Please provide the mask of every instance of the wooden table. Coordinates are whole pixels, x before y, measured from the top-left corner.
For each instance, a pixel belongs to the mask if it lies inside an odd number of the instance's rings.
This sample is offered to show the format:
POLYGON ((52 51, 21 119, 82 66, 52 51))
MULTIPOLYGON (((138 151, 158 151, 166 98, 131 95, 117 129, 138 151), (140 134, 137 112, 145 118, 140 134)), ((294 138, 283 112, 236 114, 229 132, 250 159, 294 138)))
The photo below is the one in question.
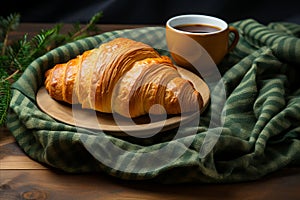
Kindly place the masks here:
MULTIPOLYGON (((200 184, 161 185, 148 182, 140 182, 120 180, 109 176, 103 173, 91 174, 68 174, 48 168, 32 160, 20 149, 15 140, 7 128, 3 127, 0 130, 0 200, 22 199, 39 200, 48 199, 59 200, 64 199, 71 200, 82 199, 86 200, 103 199, 173 199, 182 199, 186 200, 191 199, 203 199, 207 200, 214 199, 230 199, 245 200, 256 199, 287 200, 300 199, 300 168, 294 167, 284 168, 257 181, 231 184, 210 185, 200 184)), ((52 28, 53 24, 21 24, 19 30, 11 34, 11 38, 16 39, 22 36, 24 33, 35 34, 42 29, 52 28)), ((102 32, 121 29, 141 27, 142 25, 104 25, 99 25, 102 32)))

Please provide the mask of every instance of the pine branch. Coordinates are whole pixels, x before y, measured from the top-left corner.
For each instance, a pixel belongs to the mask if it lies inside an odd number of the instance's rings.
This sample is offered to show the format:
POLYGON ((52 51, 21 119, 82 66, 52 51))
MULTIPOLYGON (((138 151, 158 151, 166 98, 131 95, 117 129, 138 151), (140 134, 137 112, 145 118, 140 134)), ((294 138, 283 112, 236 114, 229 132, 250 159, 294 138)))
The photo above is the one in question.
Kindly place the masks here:
POLYGON ((96 14, 91 18, 91 19, 88 24, 79 30, 75 33, 74 32, 73 36, 70 38, 74 40, 75 39, 79 36, 83 34, 85 32, 92 28, 95 23, 98 23, 96 22, 100 20, 99 19, 104 15, 102 14, 104 13, 100 12, 96 14))
POLYGON ((4 125, 6 121, 6 117, 8 110, 11 97, 11 84, 20 77, 30 63, 40 56, 57 47, 84 37, 90 34, 90 29, 97 33, 95 24, 97 23, 102 16, 102 12, 97 12, 91 19, 87 25, 81 26, 78 24, 73 24, 73 29, 66 34, 60 34, 62 24, 58 24, 48 30, 42 30, 29 41, 26 33, 23 38, 8 45, 8 36, 10 32, 18 27, 20 20, 20 14, 14 13, 6 17, 0 17, 0 47, 1 51, 0 58, 0 127, 4 125))
POLYGON ((0 125, 1 125, 5 124, 6 120, 6 118, 8 110, 8 106, 11 98, 10 83, 7 81, 1 81, 0 88, 0 125))
POLYGON ((51 37, 55 34, 57 33, 56 27, 51 29, 47 30, 41 30, 41 32, 37 35, 32 38, 31 42, 32 48, 34 48, 35 49, 31 52, 30 57, 34 57, 34 58, 38 57, 43 54, 47 52, 49 50, 47 47, 48 42, 51 37))
POLYGON ((23 72, 28 65, 29 65, 32 60, 32 56, 30 55, 32 50, 32 46, 31 46, 30 42, 27 41, 27 35, 25 34, 23 38, 14 43, 10 46, 9 45, 7 54, 9 58, 10 62, 11 60, 9 67, 11 69, 15 69, 20 71, 23 72))
POLYGON ((1 54, 2 56, 3 54, 4 56, 8 41, 8 35, 10 31, 14 30, 19 26, 20 18, 20 14, 16 13, 13 13, 6 18, 0 17, 0 21, 1 37, 5 39, 3 39, 3 44, 1 52, 1 54))

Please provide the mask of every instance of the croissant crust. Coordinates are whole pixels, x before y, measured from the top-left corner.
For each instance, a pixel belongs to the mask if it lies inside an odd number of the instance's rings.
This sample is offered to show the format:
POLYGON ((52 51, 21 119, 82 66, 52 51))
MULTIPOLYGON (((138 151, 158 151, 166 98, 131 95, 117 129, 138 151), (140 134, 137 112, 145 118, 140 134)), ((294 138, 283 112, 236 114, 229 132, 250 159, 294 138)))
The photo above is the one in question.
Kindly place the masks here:
POLYGON ((94 110, 107 113, 117 113, 123 116, 133 118, 150 113, 155 114, 161 114, 165 112, 168 114, 176 114, 200 110, 204 104, 201 95, 194 87, 191 82, 182 78, 169 57, 160 55, 156 50, 147 44, 124 38, 116 38, 93 49, 85 51, 84 53, 64 63, 57 64, 52 68, 46 71, 45 76, 45 87, 51 97, 59 101, 63 101, 72 104, 81 104, 82 108, 94 110), (161 106, 153 106, 157 104, 161 106))

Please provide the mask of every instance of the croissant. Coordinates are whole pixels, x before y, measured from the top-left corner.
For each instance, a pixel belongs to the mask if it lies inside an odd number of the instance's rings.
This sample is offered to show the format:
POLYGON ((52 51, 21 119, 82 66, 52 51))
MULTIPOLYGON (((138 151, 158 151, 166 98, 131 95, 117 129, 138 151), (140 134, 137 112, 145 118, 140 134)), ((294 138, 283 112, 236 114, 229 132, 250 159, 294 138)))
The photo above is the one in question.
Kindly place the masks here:
POLYGON ((182 78, 169 57, 160 55, 155 49, 144 43, 125 38, 116 38, 93 49, 85 51, 84 53, 64 63, 57 64, 52 68, 46 71, 45 76, 45 87, 49 95, 56 100, 66 102, 70 104, 81 104, 83 109, 91 109, 106 113, 117 113, 123 116, 133 118, 147 114, 163 114, 161 113, 174 114, 195 111, 195 108, 201 109, 203 105, 203 101, 200 94, 189 81, 182 78), (152 106, 157 104, 162 106, 152 106))

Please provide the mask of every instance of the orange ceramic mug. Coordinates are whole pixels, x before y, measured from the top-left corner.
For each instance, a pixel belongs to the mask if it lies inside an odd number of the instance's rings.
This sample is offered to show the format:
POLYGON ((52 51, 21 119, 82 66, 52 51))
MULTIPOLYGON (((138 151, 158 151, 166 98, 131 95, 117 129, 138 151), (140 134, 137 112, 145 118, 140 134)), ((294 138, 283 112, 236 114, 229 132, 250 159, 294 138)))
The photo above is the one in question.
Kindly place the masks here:
POLYGON ((215 64, 219 64, 227 53, 235 47, 239 39, 239 35, 237 30, 233 27, 228 25, 224 20, 214 17, 205 15, 195 14, 190 14, 186 15, 182 15, 171 18, 166 22, 166 35, 167 45, 173 59, 178 65, 194 71, 193 64, 197 59, 200 63, 199 58, 204 54, 209 55, 215 64), (230 45, 229 43, 229 36, 230 32, 234 34, 234 38, 230 45))

